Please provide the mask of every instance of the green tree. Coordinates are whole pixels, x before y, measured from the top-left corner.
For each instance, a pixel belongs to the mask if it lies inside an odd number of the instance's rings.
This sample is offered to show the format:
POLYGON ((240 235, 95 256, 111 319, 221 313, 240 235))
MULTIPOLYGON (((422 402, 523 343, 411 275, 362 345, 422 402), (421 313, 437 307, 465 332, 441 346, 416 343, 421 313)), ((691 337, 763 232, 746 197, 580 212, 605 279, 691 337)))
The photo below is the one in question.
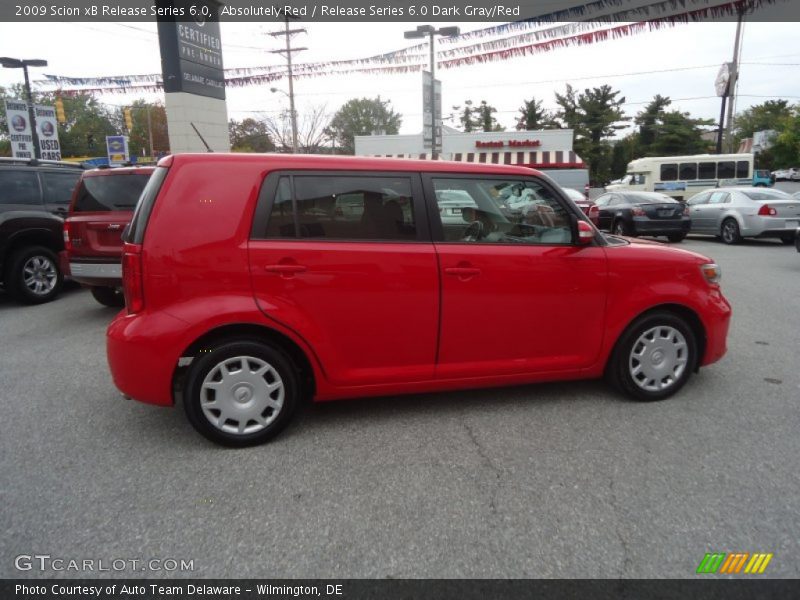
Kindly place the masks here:
POLYGON ((537 101, 534 97, 529 100, 524 100, 522 105, 519 109, 520 116, 518 118, 516 126, 516 130, 536 130, 552 128, 557 128, 558 124, 554 120, 551 114, 547 110, 542 107, 542 101, 537 101))
POLYGON ((585 89, 583 93, 577 93, 571 85, 567 85, 564 95, 556 93, 556 101, 560 108, 556 116, 574 131, 574 149, 590 166, 590 179, 595 182, 607 180, 611 172, 611 147, 608 141, 617 131, 625 127, 624 122, 630 120, 624 114, 621 108, 625 101, 624 97, 618 98, 620 91, 614 91, 607 85, 590 89, 585 89))
POLYGON ((325 131, 327 136, 335 141, 337 151, 346 154, 355 154, 354 137, 358 135, 370 135, 378 133, 391 135, 399 133, 399 128, 402 122, 402 116, 391 109, 389 101, 383 101, 378 97, 374 99, 364 98, 352 99, 345 103, 335 114, 325 131))
POLYGON ((655 141, 657 133, 657 126, 664 113, 666 108, 671 104, 671 99, 657 94, 654 98, 634 119, 635 124, 639 126, 637 141, 639 146, 638 150, 639 156, 654 155, 650 154, 650 150, 655 141))
POLYGON ((789 116, 782 119, 778 124, 778 134, 771 149, 772 154, 774 157, 774 164, 779 168, 796 166, 800 165, 800 104, 791 107, 789 116))
POLYGON ((131 154, 141 157, 146 156, 151 158, 150 145, 150 133, 152 133, 153 143, 153 153, 157 156, 170 151, 166 112, 165 108, 160 102, 150 103, 144 100, 137 100, 130 105, 133 128, 128 134, 129 138, 129 147, 131 154), (149 124, 148 121, 148 110, 149 112, 149 124))
POLYGON ((683 113, 679 111, 664 112, 655 127, 655 138, 648 150, 649 155, 656 156, 666 156, 704 153, 709 151, 709 143, 702 138, 702 126, 712 126, 715 122, 711 119, 692 119, 688 113, 683 113))
POLYGON ((231 148, 233 152, 271 152, 275 150, 275 146, 270 137, 266 122, 258 121, 252 118, 246 118, 241 121, 236 121, 232 119, 229 122, 229 128, 231 148))

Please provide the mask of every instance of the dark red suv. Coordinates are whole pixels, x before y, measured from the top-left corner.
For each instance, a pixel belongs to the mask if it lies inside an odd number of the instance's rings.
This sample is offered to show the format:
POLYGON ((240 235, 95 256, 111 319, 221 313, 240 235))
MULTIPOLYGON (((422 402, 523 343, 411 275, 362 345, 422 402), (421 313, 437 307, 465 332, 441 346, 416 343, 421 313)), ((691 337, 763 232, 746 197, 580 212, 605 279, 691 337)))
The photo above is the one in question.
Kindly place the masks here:
POLYGON ((606 377, 619 389, 638 400, 658 400, 676 393, 696 369, 719 360, 724 354, 731 310, 719 287, 720 268, 705 256, 652 243, 641 243, 600 233, 558 187, 532 169, 499 165, 345 157, 190 154, 163 158, 141 196, 124 243, 123 280, 127 308, 107 328, 107 354, 114 382, 125 396, 156 405, 172 405, 179 395, 192 426, 211 440, 230 445, 258 444, 280 432, 303 401, 606 377), (511 187, 535 199, 527 211, 508 212, 500 194, 511 187), (457 198, 462 208, 443 217, 440 205, 457 198))
POLYGON ((84 172, 73 194, 67 219, 64 224, 64 240, 72 278, 90 289, 95 299, 106 306, 119 307, 124 304, 121 285, 122 232, 132 218, 134 207, 150 176, 154 172, 154 167, 124 167, 109 169, 95 169, 84 172))

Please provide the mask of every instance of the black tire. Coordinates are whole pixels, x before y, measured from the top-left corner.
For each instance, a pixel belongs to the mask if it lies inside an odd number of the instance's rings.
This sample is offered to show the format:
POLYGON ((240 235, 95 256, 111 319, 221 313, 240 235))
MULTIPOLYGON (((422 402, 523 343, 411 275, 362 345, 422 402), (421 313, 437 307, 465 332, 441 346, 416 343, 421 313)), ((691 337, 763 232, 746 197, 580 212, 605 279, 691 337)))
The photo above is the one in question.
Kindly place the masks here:
POLYGON ((610 358, 606 371, 606 378, 614 387, 631 398, 641 401, 655 401, 665 399, 680 390, 689 378, 697 363, 697 342, 694 332, 685 320, 673 313, 664 311, 654 311, 641 316, 632 323, 620 337, 610 358), (649 354, 646 345, 652 342, 641 341, 653 331, 653 350, 649 354), (660 381, 656 378, 650 379, 654 373, 665 375, 660 381), (636 374, 632 373, 638 366, 640 372, 636 374), (648 359, 647 364, 642 358, 648 359))
POLYGON ((627 236, 631 236, 630 228, 623 219, 618 219, 613 223, 612 228, 612 232, 614 235, 627 236))
POLYGON ((737 244, 741 242, 742 239, 737 221, 732 218, 727 218, 722 223, 720 231, 720 236, 723 242, 729 245, 737 244))
POLYGON ((679 234, 669 234, 667 237, 670 243, 677 243, 681 242, 686 238, 686 234, 685 233, 681 233, 679 234))
POLYGON ((40 304, 53 300, 59 293, 63 283, 63 277, 56 254, 48 248, 41 246, 32 246, 18 249, 11 257, 4 281, 6 290, 17 300, 29 304, 40 304))
POLYGON ((211 441, 227 446, 242 447, 261 444, 274 437, 288 425, 300 403, 301 389, 294 364, 282 351, 263 342, 252 340, 233 340, 219 344, 194 359, 186 376, 183 399, 184 408, 189 421, 198 432, 211 441), (227 387, 222 377, 220 366, 226 364, 238 368, 227 375, 232 378, 227 387), (204 389, 204 385, 212 385, 219 382, 230 394, 217 398, 217 391, 213 389, 204 389), (279 390, 254 389, 281 383, 283 393, 281 397, 279 390), (253 369, 262 368, 264 363, 270 368, 260 377, 253 369), (252 418, 254 411, 264 422, 259 424, 252 418), (223 402, 222 410, 215 409, 212 402, 223 402), (266 405, 261 412, 261 406, 271 401, 273 405, 279 402, 279 407, 266 405), (246 369, 243 360, 247 361, 248 373, 241 373, 246 369), (249 431, 241 431, 247 427, 260 429, 249 431), (219 421, 227 414, 225 421, 219 421))
POLYGON ((780 239, 783 244, 786 245, 793 245, 795 242, 795 234, 793 233, 791 234, 787 234, 781 235, 780 239))
POLYGON ((124 296, 120 288, 113 287, 93 286, 90 289, 92 295, 96 301, 105 306, 115 308, 122 308, 125 304, 124 296))

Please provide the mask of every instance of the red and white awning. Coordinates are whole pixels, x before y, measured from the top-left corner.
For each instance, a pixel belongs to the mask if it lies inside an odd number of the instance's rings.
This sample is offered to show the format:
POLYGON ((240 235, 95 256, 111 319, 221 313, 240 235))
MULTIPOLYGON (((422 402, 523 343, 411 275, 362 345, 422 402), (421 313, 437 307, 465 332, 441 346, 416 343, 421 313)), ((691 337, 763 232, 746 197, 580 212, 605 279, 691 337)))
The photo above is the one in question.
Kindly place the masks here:
MULTIPOLYGON (((501 164, 517 166, 522 166, 540 169, 583 169, 588 167, 574 151, 521 151, 519 152, 485 152, 453 153, 448 159, 458 162, 489 164, 501 164)), ((428 153, 412 154, 382 154, 373 156, 393 158, 426 160, 431 158, 428 153)), ((447 153, 440 153, 440 158, 448 160, 447 153)))

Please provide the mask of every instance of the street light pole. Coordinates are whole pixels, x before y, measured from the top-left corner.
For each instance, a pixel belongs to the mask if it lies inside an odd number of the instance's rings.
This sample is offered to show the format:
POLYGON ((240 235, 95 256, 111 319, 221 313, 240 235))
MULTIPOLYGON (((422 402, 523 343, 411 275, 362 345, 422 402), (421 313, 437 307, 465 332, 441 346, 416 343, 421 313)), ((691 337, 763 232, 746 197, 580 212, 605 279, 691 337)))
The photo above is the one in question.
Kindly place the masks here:
POLYGON ((438 29, 429 25, 418 26, 416 30, 403 32, 406 39, 424 38, 425 34, 429 36, 430 63, 431 83, 431 100, 430 104, 431 112, 431 156, 432 160, 438 160, 438 154, 436 128, 437 119, 435 95, 435 58, 434 37, 436 34, 448 37, 459 35, 460 31, 459 27, 447 27, 438 29))
POLYGON ((44 67, 48 64, 46 60, 36 59, 23 60, 7 57, 0 57, 0 66, 7 68, 23 68, 26 97, 26 101, 28 106, 29 120, 31 125, 32 141, 34 148, 34 155, 36 159, 41 159, 41 150, 39 144, 35 115, 35 111, 29 77, 28 70, 28 66, 33 66, 44 67))

